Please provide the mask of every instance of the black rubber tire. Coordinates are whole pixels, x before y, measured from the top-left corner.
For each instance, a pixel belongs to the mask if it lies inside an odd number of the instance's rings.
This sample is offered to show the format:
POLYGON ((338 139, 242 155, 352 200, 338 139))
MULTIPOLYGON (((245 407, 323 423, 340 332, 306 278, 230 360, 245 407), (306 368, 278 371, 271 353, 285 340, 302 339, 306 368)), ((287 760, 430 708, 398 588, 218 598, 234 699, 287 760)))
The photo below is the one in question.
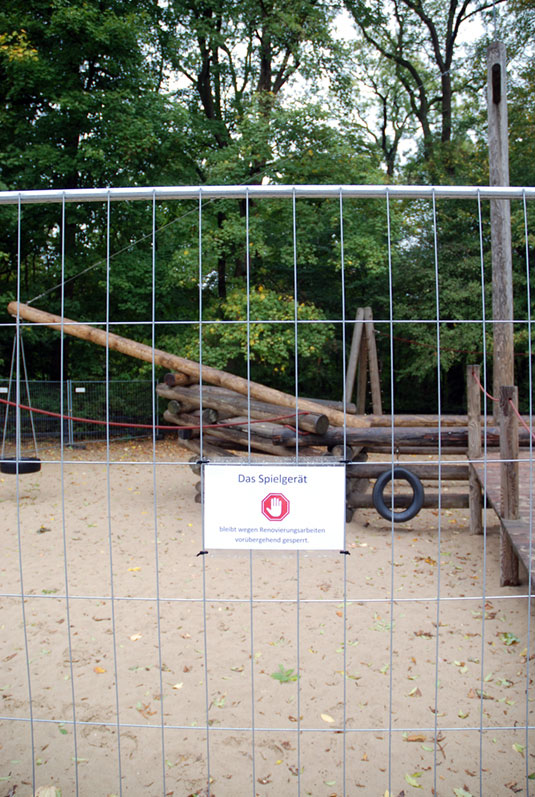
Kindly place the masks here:
POLYGON ((378 513, 387 520, 397 522, 395 523, 405 522, 411 519, 421 510, 424 500, 424 489, 422 483, 418 477, 409 470, 403 467, 396 466, 392 469, 385 470, 377 479, 375 483, 372 496, 374 505, 378 513), (397 512, 388 507, 384 498, 384 490, 386 486, 393 478, 403 479, 408 482, 413 491, 413 499, 410 505, 403 511, 397 512))
POLYGON ((0 461, 0 472, 13 475, 18 473, 22 475, 40 471, 41 467, 41 460, 34 457, 22 457, 17 460, 16 458, 7 458, 0 461))

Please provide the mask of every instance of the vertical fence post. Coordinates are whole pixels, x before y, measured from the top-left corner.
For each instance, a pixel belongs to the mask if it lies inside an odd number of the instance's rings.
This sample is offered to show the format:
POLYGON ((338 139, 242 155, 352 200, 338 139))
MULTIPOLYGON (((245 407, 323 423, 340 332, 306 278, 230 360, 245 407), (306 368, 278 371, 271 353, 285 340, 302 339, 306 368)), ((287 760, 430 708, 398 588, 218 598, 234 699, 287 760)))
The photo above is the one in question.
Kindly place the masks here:
POLYGON ((68 445, 72 446, 74 441, 73 438, 73 423, 72 419, 73 411, 72 381, 73 380, 67 380, 67 414, 70 416, 68 422, 68 445))
POLYGON ((482 492, 473 462, 481 458, 482 449, 481 444, 481 397, 479 385, 476 381, 480 376, 480 367, 476 365, 467 365, 467 402, 468 426, 469 487, 470 528, 472 534, 483 534, 482 513, 482 492))
MULTIPOLYGON (((508 386, 501 386, 500 391, 500 434, 501 506, 500 510, 503 520, 514 520, 519 518, 519 476, 518 459, 519 453, 518 430, 518 422, 510 402, 516 406, 518 394, 516 387, 508 386)), ((502 525, 500 550, 501 572, 500 582, 502 586, 516 586, 519 582, 519 562, 509 537, 502 525)))

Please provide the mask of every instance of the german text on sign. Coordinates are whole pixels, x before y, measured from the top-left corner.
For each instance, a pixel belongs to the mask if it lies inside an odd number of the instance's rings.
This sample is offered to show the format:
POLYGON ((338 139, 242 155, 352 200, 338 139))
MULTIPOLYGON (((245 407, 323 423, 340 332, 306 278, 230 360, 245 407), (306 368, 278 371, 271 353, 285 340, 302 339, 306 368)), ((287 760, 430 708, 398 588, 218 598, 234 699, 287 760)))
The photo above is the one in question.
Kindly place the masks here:
POLYGON ((207 549, 322 550, 340 550, 344 548, 345 498, 345 468, 341 465, 260 465, 211 463, 204 466, 204 544, 207 549))

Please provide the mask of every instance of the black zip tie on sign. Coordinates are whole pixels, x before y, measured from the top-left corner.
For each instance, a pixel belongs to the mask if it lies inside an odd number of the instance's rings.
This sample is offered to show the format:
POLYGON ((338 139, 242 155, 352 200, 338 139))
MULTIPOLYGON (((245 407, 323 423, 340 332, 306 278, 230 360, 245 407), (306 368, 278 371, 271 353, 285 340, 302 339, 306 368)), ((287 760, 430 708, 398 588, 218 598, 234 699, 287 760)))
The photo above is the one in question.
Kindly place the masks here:
POLYGON ((200 556, 207 555, 209 552, 206 550, 201 550, 196 554, 196 558, 200 556))
POLYGON ((347 550, 340 550, 339 553, 345 555, 351 555, 351 553, 347 550))

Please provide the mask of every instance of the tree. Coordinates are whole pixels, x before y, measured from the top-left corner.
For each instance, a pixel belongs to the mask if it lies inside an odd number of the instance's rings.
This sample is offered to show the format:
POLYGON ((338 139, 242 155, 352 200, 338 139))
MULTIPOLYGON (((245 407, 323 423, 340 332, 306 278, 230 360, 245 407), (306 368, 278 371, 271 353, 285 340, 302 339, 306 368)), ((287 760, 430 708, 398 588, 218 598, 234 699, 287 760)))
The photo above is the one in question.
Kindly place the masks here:
MULTIPOLYGON (((79 0, 58 2, 7 0, 0 13, 0 181, 6 188, 69 188, 178 181, 185 178, 192 162, 184 146, 187 118, 183 108, 172 106, 159 91, 159 75, 153 60, 148 57, 151 19, 145 7, 129 0, 79 0)), ((93 205, 89 215, 75 206, 68 207, 64 224, 59 206, 23 208, 21 254, 22 289, 33 296, 61 282, 61 241, 65 243, 65 276, 69 278, 93 263, 105 252, 106 207, 93 205)), ((17 267, 17 213, 4 208, 0 247, 4 254, 1 293, 14 292, 17 267)), ((138 211, 125 206, 120 214, 121 227, 112 229, 112 245, 116 237, 123 243, 136 237, 138 211)), ((82 302, 90 305, 93 291, 75 297, 73 284, 67 281, 65 290, 75 313, 82 302)))
POLYGON ((470 82, 470 72, 466 70, 460 45, 461 31, 469 20, 492 5, 488 3, 477 3, 473 0, 450 0, 445 4, 436 0, 390 0, 386 3, 369 0, 344 0, 344 5, 352 17, 365 42, 392 66, 392 71, 405 93, 412 116, 416 119, 421 130, 423 158, 431 164, 437 153, 437 142, 441 143, 439 149, 444 154, 447 171, 453 175, 450 144, 455 136, 455 115, 456 101, 470 82))

